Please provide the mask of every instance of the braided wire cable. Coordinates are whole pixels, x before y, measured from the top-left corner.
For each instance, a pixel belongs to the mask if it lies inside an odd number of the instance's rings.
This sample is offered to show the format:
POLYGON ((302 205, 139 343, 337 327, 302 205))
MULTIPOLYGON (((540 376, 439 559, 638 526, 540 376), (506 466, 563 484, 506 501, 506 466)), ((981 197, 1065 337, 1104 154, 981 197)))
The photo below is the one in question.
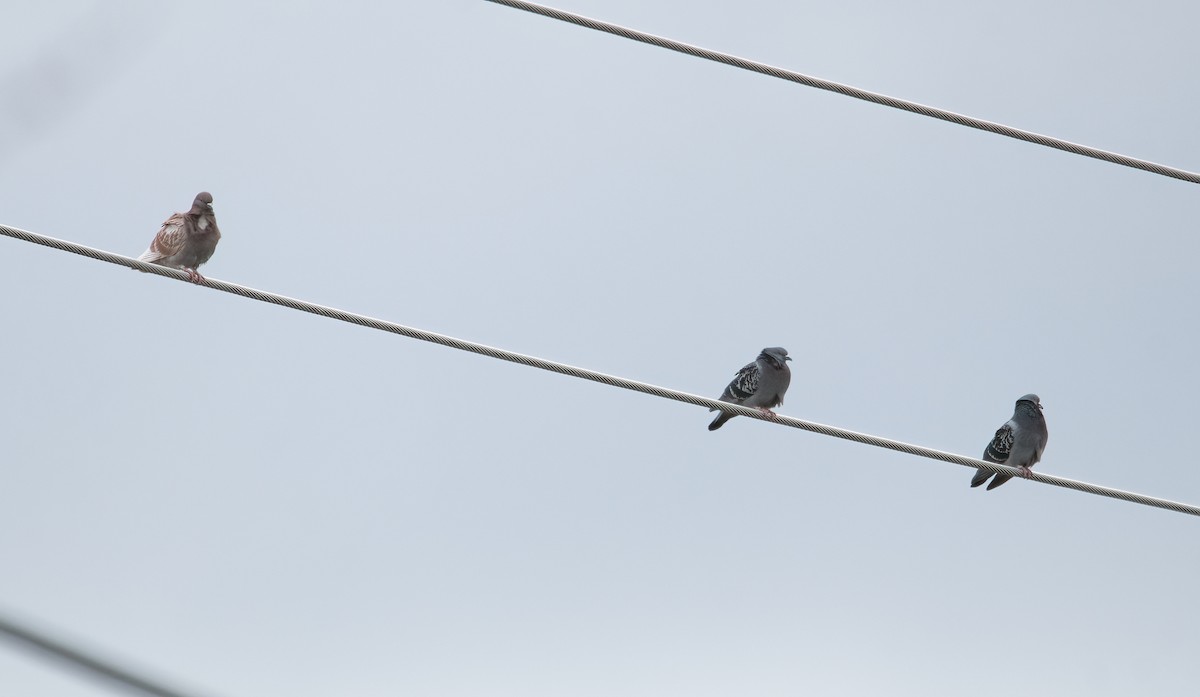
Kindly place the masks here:
POLYGON ((1141 170, 1193 183, 1200 183, 1200 173, 1193 172, 1096 148, 913 102, 784 69, 767 64, 719 52, 523 0, 486 0, 491 2, 603 32, 750 71, 863 100, 1036 144, 1141 170))
POLYGON ((152 695, 156 697, 187 697, 186 693, 178 691, 141 676, 108 660, 99 658, 85 651, 19 623, 14 620, 0 616, 0 633, 25 646, 71 664, 77 667, 142 694, 152 695))
MULTIPOLYGON (((1019 469, 894 440, 782 415, 768 417, 757 410, 696 395, 493 347, 292 298, 206 277, 202 285, 225 292, 353 324, 528 366, 676 401, 735 414, 855 442, 996 473, 1020 476, 1019 469)), ((132 258, 0 224, 0 234, 29 242, 182 281, 188 281, 187 274, 178 270, 146 263, 132 258)), ((1200 507, 1164 499, 1035 472, 1031 477, 1032 481, 1193 515, 1200 516, 1200 507)))

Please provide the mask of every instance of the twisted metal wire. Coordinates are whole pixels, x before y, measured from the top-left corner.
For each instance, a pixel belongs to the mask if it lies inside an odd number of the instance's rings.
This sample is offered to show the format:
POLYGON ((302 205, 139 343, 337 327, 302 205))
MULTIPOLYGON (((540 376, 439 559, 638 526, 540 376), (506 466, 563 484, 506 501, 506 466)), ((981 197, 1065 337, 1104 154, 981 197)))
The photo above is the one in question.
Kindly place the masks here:
POLYGON ((750 71, 863 100, 1036 144, 1141 170, 1193 183, 1200 183, 1200 173, 1193 172, 1091 147, 913 102, 896 98, 696 46, 523 0, 486 0, 491 2, 603 32, 750 71))
POLYGON ((118 666, 111 661, 98 658, 78 648, 69 645, 10 619, 0 616, 0 635, 5 635, 29 648, 37 650, 101 677, 135 691, 157 697, 187 697, 186 693, 178 691, 138 675, 127 669, 118 666))
MULTIPOLYGON (((707 408, 714 409, 825 435, 973 468, 1011 475, 1021 475, 1017 468, 984 461, 951 453, 782 415, 768 417, 757 410, 696 395, 493 347, 292 298, 206 277, 202 285, 225 292, 370 328, 557 373, 707 408)), ((178 270, 146 263, 124 256, 0 224, 0 234, 29 242, 182 281, 188 281, 187 274, 178 270)), ((1042 483, 1193 515, 1200 516, 1200 507, 1168 500, 1034 472, 1031 479, 1042 483)))

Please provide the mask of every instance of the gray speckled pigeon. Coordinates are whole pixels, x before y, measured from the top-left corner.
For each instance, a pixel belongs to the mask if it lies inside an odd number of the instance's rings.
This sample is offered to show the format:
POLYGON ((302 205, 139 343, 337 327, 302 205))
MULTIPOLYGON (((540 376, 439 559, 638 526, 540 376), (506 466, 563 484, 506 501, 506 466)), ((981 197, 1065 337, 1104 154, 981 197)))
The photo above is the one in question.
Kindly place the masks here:
MULTIPOLYGON (((1010 465, 1020 469, 1024 478, 1031 475, 1030 468, 1040 460, 1048 439, 1048 430, 1038 395, 1028 393, 1017 400, 1013 417, 999 429, 985 451, 981 459, 990 462, 1010 465)), ((977 487, 992 477, 993 473, 980 469, 973 477, 970 487, 977 487)), ((1010 480, 1012 475, 996 474, 986 489, 991 490, 1010 480)))
POLYGON ((184 270, 192 282, 200 284, 205 278, 195 269, 211 258, 221 237, 213 214, 212 195, 207 192, 201 192, 196 196, 191 208, 187 213, 175 213, 165 221, 146 252, 138 258, 142 261, 184 270))
MULTIPOLYGON (((780 347, 764 348, 755 361, 743 367, 736 375, 733 381, 727 386, 719 399, 723 401, 757 409, 770 416, 776 416, 770 409, 782 404, 784 396, 790 384, 791 372, 785 362, 790 360, 785 349, 780 347)), ((722 411, 707 428, 711 431, 716 430, 735 415, 722 411)))

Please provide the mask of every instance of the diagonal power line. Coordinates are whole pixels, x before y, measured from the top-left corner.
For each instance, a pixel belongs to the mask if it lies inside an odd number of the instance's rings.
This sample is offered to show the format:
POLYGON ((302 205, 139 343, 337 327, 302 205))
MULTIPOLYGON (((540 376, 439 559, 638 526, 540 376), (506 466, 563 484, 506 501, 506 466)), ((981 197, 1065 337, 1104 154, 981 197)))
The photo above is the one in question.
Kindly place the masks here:
MULTIPOLYGON (((754 409, 727 403, 696 395, 493 347, 304 301, 207 277, 203 286, 248 298, 449 347, 507 361, 676 401, 768 421, 772 423, 936 460, 1008 475, 1020 475, 1016 468, 863 433, 781 415, 771 419, 754 409)), ((184 281, 188 278, 182 271, 145 263, 132 258, 0 224, 0 235, 7 236, 102 261, 184 281)), ((1200 507, 1164 499, 1035 472, 1031 477, 1032 481, 1165 509, 1200 517, 1200 507)))
POLYGON ((138 694, 149 695, 156 697, 189 697, 188 693, 181 692, 139 675, 134 671, 119 666, 109 660, 100 658, 88 652, 0 615, 0 636, 5 636, 18 643, 86 671, 95 676, 104 678, 111 683, 121 686, 138 694))
POLYGON ((1036 133, 877 93, 685 43, 523 0, 487 0, 487 1, 618 36, 812 87, 842 94, 851 97, 1052 148, 1194 183, 1200 183, 1200 174, 1036 133))

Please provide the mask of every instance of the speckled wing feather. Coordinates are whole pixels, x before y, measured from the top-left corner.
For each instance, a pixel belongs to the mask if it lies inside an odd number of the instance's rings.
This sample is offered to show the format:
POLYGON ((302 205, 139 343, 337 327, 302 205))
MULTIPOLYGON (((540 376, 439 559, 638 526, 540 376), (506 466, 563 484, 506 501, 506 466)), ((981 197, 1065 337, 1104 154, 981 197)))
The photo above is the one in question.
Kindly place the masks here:
POLYGON ((1015 438, 1015 423, 1011 420, 997 430, 994 437, 985 450, 983 460, 1002 464, 1008 461, 1015 438))
POLYGON ((149 247, 138 259, 143 262, 154 263, 177 254, 182 251, 187 241, 185 213, 175 213, 165 221, 149 247))
POLYGON ((757 361, 746 365, 738 371, 733 381, 729 383, 721 395, 720 400, 736 404, 740 404, 756 393, 761 375, 761 370, 757 361))
MULTIPOLYGON (((757 360, 741 368, 736 374, 734 379, 728 384, 719 398, 722 401, 737 404, 743 404, 757 392, 762 374, 762 368, 757 360)), ((710 424, 708 428, 711 431, 716 430, 735 415, 722 411, 710 424)))
MULTIPOLYGON (((997 430, 994 437, 986 448, 982 459, 986 461, 1001 464, 1005 464, 1009 459, 1015 438, 1015 426, 1014 421, 1010 420, 997 430)), ((976 472, 971 481, 971 487, 976 487, 981 485, 995 474, 981 469, 976 472)), ((1011 476, 996 474, 996 478, 1001 484, 1011 476)), ((999 485, 993 482, 988 488, 993 488, 999 485)))

